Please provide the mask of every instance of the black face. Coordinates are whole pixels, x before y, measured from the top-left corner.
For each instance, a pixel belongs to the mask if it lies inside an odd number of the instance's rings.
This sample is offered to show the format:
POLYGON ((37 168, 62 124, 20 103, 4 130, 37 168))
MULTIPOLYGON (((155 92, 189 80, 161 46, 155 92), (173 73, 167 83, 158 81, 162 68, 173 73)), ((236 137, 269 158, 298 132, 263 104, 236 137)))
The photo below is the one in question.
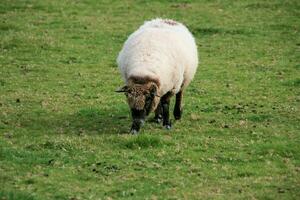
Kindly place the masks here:
POLYGON ((154 84, 149 87, 144 86, 146 85, 140 85, 138 84, 132 87, 125 86, 117 91, 118 92, 122 92, 126 95, 128 104, 131 110, 131 113, 133 121, 131 129, 132 134, 133 133, 137 133, 140 129, 141 125, 144 123, 146 116, 148 116, 150 112, 153 108, 155 103, 155 97, 158 96, 157 93, 157 86, 154 84))
POLYGON ((144 120, 146 116, 148 116, 151 110, 154 97, 153 97, 149 95, 145 95, 145 101, 144 108, 140 110, 133 108, 131 108, 132 118, 135 119, 140 119, 144 120))
POLYGON ((131 129, 131 133, 132 132, 134 133, 139 131, 141 126, 144 122, 145 121, 146 113, 144 109, 143 110, 139 110, 132 108, 131 111, 131 113, 133 121, 131 129))
POLYGON ((131 113, 133 121, 131 129, 131 131, 135 131, 137 132, 139 131, 142 124, 144 123, 146 116, 148 116, 151 110, 152 104, 154 98, 155 97, 148 94, 146 94, 145 97, 145 104, 143 109, 142 110, 138 110, 134 108, 131 108, 131 113))
POLYGON ((146 114, 145 110, 143 109, 144 110, 139 110, 132 108, 131 111, 132 118, 135 120, 145 120, 146 114))

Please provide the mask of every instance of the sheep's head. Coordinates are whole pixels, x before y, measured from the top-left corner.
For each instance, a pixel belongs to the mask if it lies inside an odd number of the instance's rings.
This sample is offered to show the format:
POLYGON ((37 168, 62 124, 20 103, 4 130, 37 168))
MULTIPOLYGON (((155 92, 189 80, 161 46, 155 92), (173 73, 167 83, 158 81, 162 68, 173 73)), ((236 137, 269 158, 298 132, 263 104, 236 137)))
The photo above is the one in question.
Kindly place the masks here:
POLYGON ((141 113, 140 115, 146 116, 152 111, 156 108, 159 102, 159 97, 157 94, 158 86, 154 83, 149 83, 147 84, 132 84, 129 86, 125 86, 117 91, 118 92, 124 92, 127 98, 127 100, 129 107, 137 112, 141 113))
POLYGON ((128 104, 130 108, 133 121, 131 129, 131 132, 134 134, 138 132, 146 117, 151 111, 155 110, 159 103, 160 99, 159 94, 158 96, 159 81, 148 77, 132 77, 127 80, 127 85, 115 92, 121 92, 126 95, 128 104))

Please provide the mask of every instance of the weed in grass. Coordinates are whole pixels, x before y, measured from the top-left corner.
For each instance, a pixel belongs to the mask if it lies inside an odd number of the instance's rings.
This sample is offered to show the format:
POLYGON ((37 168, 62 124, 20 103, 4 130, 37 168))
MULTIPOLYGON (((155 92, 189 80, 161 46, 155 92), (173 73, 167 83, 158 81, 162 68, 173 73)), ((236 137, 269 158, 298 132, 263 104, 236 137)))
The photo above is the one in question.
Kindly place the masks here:
POLYGON ((135 137, 130 138, 124 142, 123 146, 130 149, 138 149, 153 148, 160 147, 164 144, 158 136, 145 135, 147 134, 142 134, 135 137))

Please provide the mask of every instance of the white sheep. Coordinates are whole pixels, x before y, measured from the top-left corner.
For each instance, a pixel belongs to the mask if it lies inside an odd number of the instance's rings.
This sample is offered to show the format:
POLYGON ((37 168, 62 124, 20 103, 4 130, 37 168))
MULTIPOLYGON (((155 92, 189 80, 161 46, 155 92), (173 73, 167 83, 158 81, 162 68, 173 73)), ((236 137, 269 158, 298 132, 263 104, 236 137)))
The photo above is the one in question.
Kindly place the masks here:
POLYGON ((126 85, 116 92, 125 92, 129 106, 131 110, 133 121, 131 129, 131 133, 137 133, 146 116, 155 109, 155 119, 158 123, 163 119, 163 124, 167 129, 171 129, 171 123, 169 119, 169 106, 170 98, 176 94, 176 100, 173 114, 176 120, 181 118, 182 111, 181 107, 182 93, 194 77, 198 64, 198 56, 196 43, 194 38, 187 28, 181 23, 168 19, 154 19, 144 23, 140 28, 130 35, 119 54, 117 61, 119 68, 126 85))

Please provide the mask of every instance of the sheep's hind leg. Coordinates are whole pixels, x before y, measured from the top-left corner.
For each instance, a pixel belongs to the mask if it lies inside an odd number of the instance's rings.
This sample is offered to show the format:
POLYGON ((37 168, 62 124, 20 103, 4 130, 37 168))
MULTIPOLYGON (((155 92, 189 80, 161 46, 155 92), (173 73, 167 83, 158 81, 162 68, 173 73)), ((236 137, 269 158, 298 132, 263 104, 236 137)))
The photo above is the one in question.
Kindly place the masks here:
POLYGON ((176 94, 176 98, 173 114, 175 119, 177 120, 181 119, 182 114, 182 110, 181 106, 182 102, 182 98, 183 94, 182 91, 180 91, 176 94))
POLYGON ((160 101, 155 111, 155 113, 154 122, 159 123, 162 121, 162 117, 163 111, 162 106, 160 101))
POLYGON ((168 93, 163 96, 161 100, 162 109, 163 113, 163 127, 164 125, 166 129, 170 129, 171 127, 171 122, 169 118, 169 109, 170 99, 172 95, 169 91, 168 93))

